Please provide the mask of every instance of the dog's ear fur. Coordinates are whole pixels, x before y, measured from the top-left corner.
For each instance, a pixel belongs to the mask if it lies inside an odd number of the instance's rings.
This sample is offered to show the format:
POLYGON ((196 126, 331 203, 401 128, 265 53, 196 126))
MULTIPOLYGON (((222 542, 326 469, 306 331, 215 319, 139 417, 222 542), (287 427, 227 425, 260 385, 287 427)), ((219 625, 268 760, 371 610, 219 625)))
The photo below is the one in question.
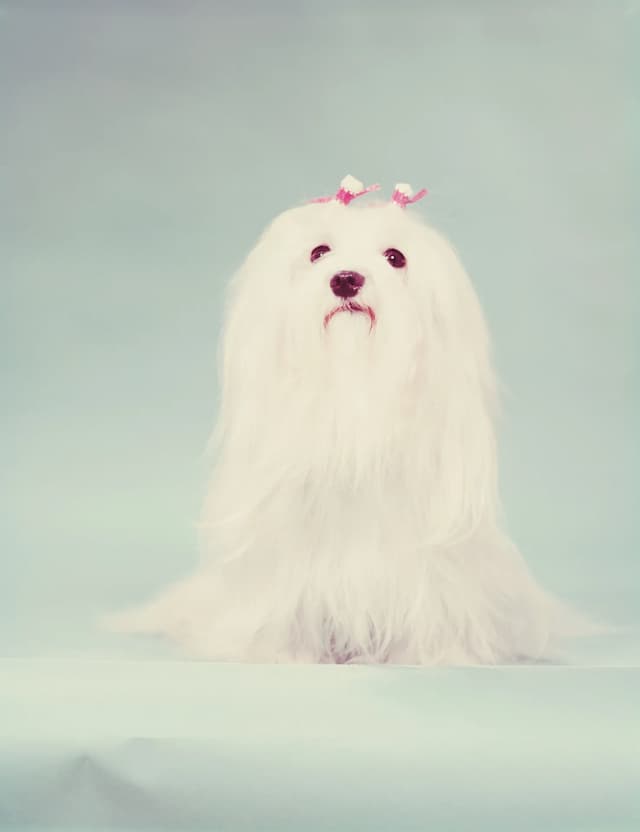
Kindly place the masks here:
POLYGON ((221 392, 220 408, 216 429, 212 438, 211 448, 219 449, 223 441, 231 449, 238 440, 249 452, 253 433, 260 423, 252 409, 246 405, 248 401, 265 404, 269 398, 270 374, 264 371, 266 366, 272 366, 277 342, 272 328, 263 324, 265 320, 276 320, 275 310, 277 287, 271 277, 280 265, 277 261, 277 247, 273 245, 274 232, 278 227, 278 219, 264 233, 231 281, 227 296, 225 320, 218 351, 218 362, 221 392))
POLYGON ((419 279, 413 281, 413 290, 417 293, 424 335, 424 342, 420 364, 425 395, 422 399, 425 436, 431 437, 424 447, 429 457, 422 462, 429 480, 427 498, 430 504, 430 526, 435 537, 443 542, 469 535, 480 524, 493 523, 497 510, 497 454, 494 423, 497 415, 497 385, 491 361, 489 333, 480 304, 472 285, 455 251, 441 235, 428 228, 424 230, 424 244, 419 279))

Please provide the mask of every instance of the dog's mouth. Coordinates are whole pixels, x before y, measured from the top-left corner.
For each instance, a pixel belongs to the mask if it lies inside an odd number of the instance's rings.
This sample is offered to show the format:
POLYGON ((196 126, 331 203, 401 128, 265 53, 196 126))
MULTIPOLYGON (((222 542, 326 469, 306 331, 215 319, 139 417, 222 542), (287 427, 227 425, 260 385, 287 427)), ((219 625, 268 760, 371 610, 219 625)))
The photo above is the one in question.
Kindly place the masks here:
POLYGON ((345 312, 352 314, 363 314, 369 317, 370 323, 370 332, 376 324, 376 316, 372 307, 355 302, 356 301, 347 300, 342 303, 330 311, 324 318, 324 328, 326 329, 331 321, 338 313, 345 312))

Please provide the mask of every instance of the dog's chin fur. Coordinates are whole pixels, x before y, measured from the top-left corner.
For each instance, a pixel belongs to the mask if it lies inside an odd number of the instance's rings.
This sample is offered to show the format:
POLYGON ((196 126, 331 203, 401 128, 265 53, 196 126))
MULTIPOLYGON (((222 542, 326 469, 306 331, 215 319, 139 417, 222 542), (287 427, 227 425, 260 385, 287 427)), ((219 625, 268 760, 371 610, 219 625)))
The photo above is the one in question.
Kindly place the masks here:
POLYGON ((223 343, 221 412, 214 436, 216 463, 202 518, 202 564, 196 573, 145 607, 110 619, 114 629, 167 635, 181 643, 192 656, 228 661, 367 662, 477 664, 551 657, 559 637, 570 634, 574 617, 537 587, 515 547, 500 529, 494 430, 496 390, 486 325, 473 288, 450 244, 408 211, 391 204, 345 205, 335 203, 298 207, 279 216, 258 242, 233 282, 223 343), (363 309, 341 309, 328 284, 332 275, 341 270, 359 271, 367 280, 355 300, 363 309), (382 254, 390 246, 405 252, 407 268, 393 269, 382 254), (308 253, 321 243, 332 250, 312 264, 308 253))

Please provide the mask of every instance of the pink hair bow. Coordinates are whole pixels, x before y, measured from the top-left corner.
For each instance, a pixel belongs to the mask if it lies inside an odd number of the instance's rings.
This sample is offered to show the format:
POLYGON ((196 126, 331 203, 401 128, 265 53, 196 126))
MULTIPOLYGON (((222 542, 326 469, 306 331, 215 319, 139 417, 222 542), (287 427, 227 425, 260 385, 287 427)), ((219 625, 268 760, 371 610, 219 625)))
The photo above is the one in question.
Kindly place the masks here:
POLYGON ((340 183, 340 187, 336 194, 331 196, 321 197, 310 200, 313 203, 326 203, 335 200, 347 206, 352 200, 369 192, 379 190, 380 185, 376 184, 369 186, 365 188, 362 182, 350 175, 346 175, 340 183))
POLYGON ((428 194, 428 190, 423 188, 414 195, 412 187, 409 184, 401 183, 396 185, 391 198, 393 202, 397 204, 401 207, 405 207, 418 201, 428 194))

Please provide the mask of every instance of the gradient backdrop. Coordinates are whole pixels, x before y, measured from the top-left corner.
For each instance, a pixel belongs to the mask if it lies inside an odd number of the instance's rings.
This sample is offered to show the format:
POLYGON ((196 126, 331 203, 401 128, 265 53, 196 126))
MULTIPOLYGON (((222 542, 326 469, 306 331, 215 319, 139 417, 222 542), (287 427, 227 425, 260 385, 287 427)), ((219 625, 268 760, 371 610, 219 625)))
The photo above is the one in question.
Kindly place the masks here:
POLYGON ((173 0, 0 0, 0 311, 1 319, 0 728, 0 828, 26 829, 334 832, 468 832, 634 832, 639 829, 640 569, 638 558, 638 308, 640 4, 637 0, 344 0, 173 0), (99 634, 93 626, 96 615, 144 598, 196 564, 195 529, 207 470, 203 452, 217 410, 215 360, 225 283, 266 223, 279 211, 304 199, 332 192, 346 172, 389 189, 399 180, 430 188, 430 197, 417 207, 452 238, 473 278, 493 330, 499 369, 507 392, 501 433, 502 489, 511 531, 544 585, 630 630, 572 653, 573 667, 439 669, 224 665, 175 661, 164 647, 99 634))
POLYGON ((144 597, 194 566, 195 528, 207 469, 203 453, 217 406, 215 357, 225 283, 266 223, 279 211, 308 197, 332 192, 345 172, 389 189, 398 180, 431 190, 419 209, 452 238, 472 276, 492 327, 499 369, 507 390, 501 436, 502 490, 510 527, 535 572, 548 587, 624 624, 633 619, 638 605, 638 445, 637 302, 639 205, 637 195, 639 5, 634 2, 469 2, 261 2, 152 2, 145 0, 5 2, 0 3, 0 243, 2 294, 2 481, 6 513, 0 537, 0 650, 5 656, 95 649, 102 638, 92 631, 92 615, 144 597))

